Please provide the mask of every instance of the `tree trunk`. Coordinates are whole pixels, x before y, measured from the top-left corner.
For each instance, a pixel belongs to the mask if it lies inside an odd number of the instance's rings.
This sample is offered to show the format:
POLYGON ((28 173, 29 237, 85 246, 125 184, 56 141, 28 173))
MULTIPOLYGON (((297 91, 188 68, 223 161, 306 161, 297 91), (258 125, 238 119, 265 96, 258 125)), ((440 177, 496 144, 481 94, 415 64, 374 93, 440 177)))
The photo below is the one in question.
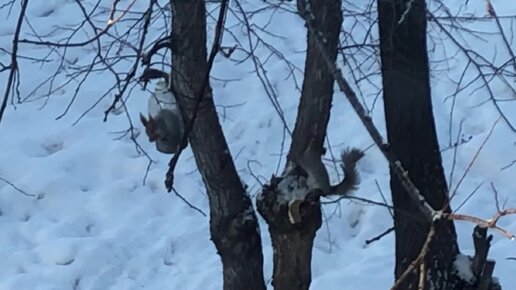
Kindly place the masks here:
MULTIPOLYGON (((237 173, 222 130, 219 121, 213 100, 211 89, 209 84, 203 92, 204 96, 192 130, 189 135, 189 141, 198 167, 204 181, 209 198, 210 212, 210 225, 211 237, 222 260, 224 290, 265 290, 263 274, 263 258, 259 227, 251 201, 237 173)), ((172 9, 172 84, 186 120, 191 120, 197 98, 201 96, 201 91, 207 69, 206 32, 206 9, 204 0, 170 0, 172 9)), ((205 285, 208 290, 211 285, 205 285)))
POLYGON ((288 216, 288 204, 281 198, 284 193, 278 190, 278 184, 282 178, 273 178, 270 185, 265 185, 261 194, 257 198, 257 204, 258 210, 269 226, 269 232, 271 237, 273 249, 273 264, 274 262, 272 283, 274 289, 283 290, 308 290, 311 282, 311 264, 313 244, 315 238, 316 232, 320 227, 322 223, 321 208, 318 198, 308 198, 304 201, 303 208, 303 216, 301 222, 294 224, 291 223, 288 216))
MULTIPOLYGON (((411 179, 434 209, 440 210, 448 204, 447 187, 435 127, 432 109, 429 78, 429 69, 426 42, 426 5, 424 0, 378 0, 380 40, 385 111, 388 140, 392 150, 408 172, 411 179)), ((411 202, 399 180, 391 174, 391 188, 394 207, 401 210, 395 212, 396 263, 395 276, 397 280, 419 254, 426 239, 430 224, 411 202)), ((452 273, 454 260, 459 251, 453 221, 441 221, 436 224, 436 233, 425 260, 426 272, 426 289, 461 289, 460 280, 452 273), (428 288, 431 283, 434 288, 428 288)), ((419 274, 415 272, 406 278, 399 289, 418 289, 419 274)))
MULTIPOLYGON (((289 194, 278 189, 279 183, 288 176, 271 179, 270 185, 264 187, 262 193, 257 199, 258 210, 269 226, 269 230, 274 250, 274 267, 272 283, 275 289, 284 290, 308 290, 311 282, 311 264, 313 245, 317 230, 321 227, 321 207, 318 194, 313 192, 305 195, 301 202, 299 210, 301 217, 300 223, 292 223, 289 219, 289 194)), ((333 96, 334 79, 327 67, 315 43, 316 39, 308 33, 308 43, 303 84, 298 114, 292 140, 289 157, 296 151, 298 155, 305 151, 309 144, 318 150, 322 150, 328 124, 333 96)), ((315 15, 317 24, 326 39, 327 50, 332 60, 336 60, 339 35, 342 22, 341 0, 311 0, 311 12, 315 15)), ((295 171, 287 172, 292 162, 288 162, 285 172, 295 175, 299 172, 295 171)), ((298 6, 302 5, 298 0, 298 6)))

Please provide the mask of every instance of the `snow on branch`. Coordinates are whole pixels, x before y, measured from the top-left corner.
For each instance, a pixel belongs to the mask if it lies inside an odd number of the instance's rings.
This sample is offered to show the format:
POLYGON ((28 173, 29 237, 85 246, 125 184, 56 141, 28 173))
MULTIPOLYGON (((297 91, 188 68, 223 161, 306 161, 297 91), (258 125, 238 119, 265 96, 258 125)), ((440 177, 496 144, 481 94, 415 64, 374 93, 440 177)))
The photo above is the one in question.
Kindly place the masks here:
POLYGON ((406 3, 406 8, 402 15, 397 23, 398 25, 402 24, 406 17, 409 13, 415 0, 411 0, 410 2, 406 3))

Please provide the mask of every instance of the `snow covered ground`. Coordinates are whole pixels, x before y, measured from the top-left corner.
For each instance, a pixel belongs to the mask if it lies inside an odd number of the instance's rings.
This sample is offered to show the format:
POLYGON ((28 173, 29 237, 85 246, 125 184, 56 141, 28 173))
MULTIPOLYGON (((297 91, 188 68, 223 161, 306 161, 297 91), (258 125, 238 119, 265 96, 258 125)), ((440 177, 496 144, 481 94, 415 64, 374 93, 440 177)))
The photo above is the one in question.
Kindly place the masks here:
MULTIPOLYGON (((111 103, 114 94, 108 95, 76 122, 116 82, 110 73, 93 73, 84 83, 72 105, 67 109, 80 78, 46 96, 48 83, 39 89, 21 104, 10 105, 0 127, 0 201, 0 290, 221 289, 221 263, 210 240, 207 217, 192 209, 173 193, 166 193, 163 183, 169 156, 158 154, 142 133, 136 138, 154 161, 143 184, 149 160, 144 154, 139 154, 129 136, 121 133, 129 127, 128 115, 139 131, 138 112, 146 110, 148 92, 135 88, 127 100, 127 115, 121 108, 110 114, 107 123, 102 121, 104 111, 111 103), (13 183, 21 192, 5 181, 13 183)), ((318 233, 314 249, 312 289, 388 289, 393 282, 394 239, 392 234, 365 247, 364 242, 392 226, 392 219, 385 208, 348 202, 324 206, 325 222, 318 233)), ((252 61, 239 65, 219 56, 215 64, 212 83, 220 118, 238 170, 254 196, 260 189, 260 182, 281 171, 289 140, 283 145, 283 124, 255 74, 252 61)), ((451 133, 449 129, 451 98, 446 98, 456 90, 453 81, 458 79, 466 61, 450 43, 430 42, 433 64, 434 108, 442 149, 455 140, 462 121, 462 134, 468 141, 458 147, 455 162, 453 149, 442 151, 448 176, 456 163, 452 179, 452 189, 456 186, 499 115, 483 90, 468 89, 457 94, 451 133)), ((516 165, 507 168, 516 157, 516 134, 501 120, 462 182, 452 204, 456 209, 481 182, 485 183, 459 211, 488 219, 496 212, 491 182, 496 186, 502 202, 507 200, 507 207, 516 207, 515 188, 516 165)), ((69 27, 81 22, 80 13, 74 1, 64 0, 30 1, 27 17, 30 24, 24 24, 22 38, 35 39, 32 29, 56 42, 70 31, 54 31, 56 26, 69 27)), ((280 37, 258 31, 259 35, 272 43, 293 64, 302 68, 304 63, 305 33, 302 21, 293 14, 277 10, 255 15, 251 20, 259 25, 269 22, 268 29, 280 37)), ((337 91, 328 133, 333 154, 346 146, 369 147, 372 143, 342 94, 337 91)), ((44 65, 30 59, 44 56, 49 50, 45 47, 21 44, 20 94, 23 99, 57 69, 60 58, 54 53, 44 65)), ((299 95, 286 63, 273 57, 265 65, 289 127, 293 128, 299 95)), ((206 192, 191 153, 187 148, 176 170, 175 187, 179 193, 197 207, 208 213, 206 192)), ((382 201, 377 182, 385 196, 389 199, 388 174, 386 164, 376 149, 370 149, 359 167, 363 183, 356 195, 382 201)), ((505 258, 516 256, 516 244, 496 232, 490 254, 497 262, 495 273, 508 290, 516 282, 513 272, 516 262, 505 258)), ((495 61, 507 60, 507 52, 499 38, 483 34, 484 40, 465 35, 465 42, 495 61)), ((64 74, 56 79, 55 87, 64 82, 75 64, 87 64, 96 54, 90 47, 67 50, 64 74)), ((9 19, 0 26, 0 48, 10 51, 19 5, 15 4, 10 14, 7 8, 0 10, 0 19, 9 19)), ((260 220, 264 247, 266 280, 270 282, 272 267, 272 251, 266 225, 260 220)), ((472 254, 472 224, 457 222, 461 250, 472 254)), ((495 95, 502 99, 515 99, 514 94, 498 81, 493 83, 495 95)), ((375 87, 361 82, 366 103, 370 109, 375 101, 375 87)), ((516 6, 498 0, 495 4, 499 15, 516 14, 516 6)), ((378 99, 372 112, 374 120, 384 132, 382 102, 378 99)), ((512 123, 516 124, 516 104, 501 101, 502 109, 512 123)), ((516 233, 516 216, 500 220, 500 226, 516 233)), ((468 11, 484 16, 484 1, 469 4, 468 11)), ((493 20, 478 23, 476 28, 486 31, 497 31, 493 20)), ((515 22, 505 21, 510 42, 515 48, 514 32, 515 22)), ((233 26, 234 35, 246 46, 246 31, 233 26)), ((263 47, 256 52, 264 63, 270 52, 263 47)), ((147 1, 137 1, 133 9, 140 11, 146 9, 147 1)), ((227 33, 223 45, 232 47, 236 41, 227 33)), ((9 64, 9 55, 0 51, 0 62, 9 64)), ((108 18, 106 12, 96 15, 99 25, 108 18)), ((234 14, 228 13, 228 27, 236 23, 234 14)), ((97 1, 82 1, 89 10, 97 1)), ((152 30, 149 39, 155 39, 161 32, 152 30)), ((301 85, 302 72, 295 70, 297 81, 301 85)), ((7 73, 0 74, 0 84, 5 84, 7 73)), ((430 33, 436 37, 441 32, 433 26, 430 33)), ((85 40, 85 34, 80 32, 74 41, 85 40)), ((245 3, 246 9, 258 8, 257 4, 245 3)), ((473 78, 476 73, 472 67, 467 77, 473 78)), ((111 1, 101 1, 101 6, 109 7, 111 1)), ((128 23, 120 22, 118 28, 122 30, 128 23)), ((354 24, 346 18, 345 28, 354 24)), ((117 66, 128 68, 131 62, 117 66)))

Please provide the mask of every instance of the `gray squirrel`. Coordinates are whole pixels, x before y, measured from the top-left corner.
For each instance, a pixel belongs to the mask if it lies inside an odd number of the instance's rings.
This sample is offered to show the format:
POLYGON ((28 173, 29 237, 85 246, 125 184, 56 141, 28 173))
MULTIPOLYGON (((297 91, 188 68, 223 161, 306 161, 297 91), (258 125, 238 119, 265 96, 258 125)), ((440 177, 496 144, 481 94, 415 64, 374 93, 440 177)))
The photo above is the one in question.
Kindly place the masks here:
POLYGON ((316 150, 311 146, 312 142, 301 156, 294 156, 290 159, 305 171, 307 175, 307 180, 306 182, 310 190, 319 189, 321 190, 323 195, 346 195, 357 189, 360 179, 356 167, 357 162, 365 155, 363 151, 355 148, 344 150, 341 154, 341 158, 343 163, 342 168, 346 177, 341 182, 333 186, 330 184, 330 180, 328 172, 321 158, 323 154, 320 150, 316 150))
POLYGON ((140 120, 145 128, 145 132, 148 137, 150 142, 156 142, 156 147, 158 151, 167 154, 174 154, 185 148, 187 144, 181 148, 181 144, 184 132, 184 123, 177 101, 172 93, 168 88, 168 84, 164 81, 158 82, 153 96, 149 99, 148 106, 149 115, 148 116, 148 120, 144 115, 140 113, 140 120))

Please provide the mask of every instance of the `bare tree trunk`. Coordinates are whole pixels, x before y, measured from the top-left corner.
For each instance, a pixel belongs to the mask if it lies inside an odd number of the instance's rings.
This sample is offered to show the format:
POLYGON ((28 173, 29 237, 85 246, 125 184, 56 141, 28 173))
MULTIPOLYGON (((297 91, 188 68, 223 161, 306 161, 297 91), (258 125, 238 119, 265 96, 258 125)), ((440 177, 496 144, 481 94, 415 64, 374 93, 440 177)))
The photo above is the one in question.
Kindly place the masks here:
MULTIPOLYGON (((265 290, 263 274, 263 258, 259 227, 251 201, 237 173, 218 119, 209 84, 204 91, 204 96, 189 139, 196 162, 204 181, 209 198, 210 210, 210 225, 211 237, 222 260, 224 290, 265 290)), ((192 119, 193 109, 201 92, 207 68, 206 34, 206 9, 204 0, 171 0, 172 14, 172 68, 172 85, 180 103, 186 120, 192 119)), ((210 285, 205 286, 210 290, 210 285)))
MULTIPOLYGON (((266 186, 257 201, 258 210, 268 224, 274 251, 274 260, 273 285, 275 289, 286 290, 308 290, 311 282, 311 264, 313 245, 317 230, 321 227, 321 207, 318 194, 308 194, 302 204, 302 220, 294 225, 289 219, 288 213, 289 209, 288 200, 278 188, 278 184, 283 178, 273 178, 269 186, 266 186)), ((334 80, 323 59, 315 43, 316 39, 308 33, 308 43, 303 86, 296 124, 293 134, 289 156, 293 156, 293 152, 303 153, 309 144, 321 150, 325 139, 332 101, 334 80)), ((326 39, 327 50, 332 60, 336 60, 339 35, 342 21, 341 0, 311 0, 311 11, 316 17, 318 25, 326 39)), ((303 5, 299 1, 297 5, 303 5)))
MULTIPOLYGON (((384 99, 388 141, 394 154, 399 158, 414 183, 434 209, 440 209, 448 205, 448 192, 435 127, 431 101, 428 59, 426 41, 426 5, 424 0, 378 0, 380 38, 384 99)), ((391 174, 391 188, 394 207, 401 210, 395 212, 396 257, 395 278, 399 278, 411 263, 420 253, 431 225, 411 202, 399 180, 391 174)), ((435 239, 431 242, 426 258, 426 290, 431 283, 434 289, 461 289, 461 283, 453 272, 453 262, 459 251, 453 221, 441 221, 436 224, 435 239)), ((418 289, 418 269, 405 279, 398 289, 418 289)))

